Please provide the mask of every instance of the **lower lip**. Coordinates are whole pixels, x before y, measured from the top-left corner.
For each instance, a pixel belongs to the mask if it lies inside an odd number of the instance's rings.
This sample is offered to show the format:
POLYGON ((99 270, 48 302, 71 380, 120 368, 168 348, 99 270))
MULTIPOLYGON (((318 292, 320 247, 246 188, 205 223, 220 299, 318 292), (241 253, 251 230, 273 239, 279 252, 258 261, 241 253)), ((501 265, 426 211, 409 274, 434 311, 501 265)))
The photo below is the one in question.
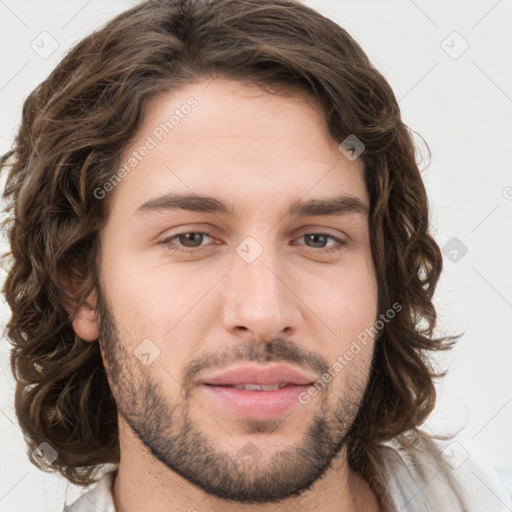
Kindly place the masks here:
POLYGON ((279 418, 288 412, 299 403, 299 395, 309 389, 310 385, 294 385, 270 391, 250 391, 229 387, 206 385, 202 385, 204 391, 239 417, 257 420, 267 420, 279 418))

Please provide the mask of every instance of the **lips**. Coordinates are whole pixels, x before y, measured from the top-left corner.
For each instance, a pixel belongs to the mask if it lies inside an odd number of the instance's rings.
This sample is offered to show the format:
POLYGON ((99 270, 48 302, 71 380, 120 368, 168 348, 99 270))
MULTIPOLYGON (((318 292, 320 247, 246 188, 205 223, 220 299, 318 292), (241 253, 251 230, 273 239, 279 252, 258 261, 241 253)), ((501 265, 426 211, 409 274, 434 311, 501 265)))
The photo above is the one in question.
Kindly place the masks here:
POLYGON ((307 391, 309 387, 317 378, 313 375, 305 373, 283 364, 259 365, 245 364, 220 373, 207 376, 199 381, 202 390, 208 398, 210 406, 219 407, 235 417, 262 421, 276 419, 283 416, 300 405, 299 395, 307 391))
POLYGON ((270 391, 270 388, 264 389, 263 386, 271 386, 276 389, 291 385, 302 386, 312 384, 317 378, 315 375, 307 374, 286 365, 280 364, 267 365, 269 366, 255 365, 243 365, 232 368, 224 372, 204 377, 200 382, 207 385, 233 387, 244 386, 246 390, 270 391))

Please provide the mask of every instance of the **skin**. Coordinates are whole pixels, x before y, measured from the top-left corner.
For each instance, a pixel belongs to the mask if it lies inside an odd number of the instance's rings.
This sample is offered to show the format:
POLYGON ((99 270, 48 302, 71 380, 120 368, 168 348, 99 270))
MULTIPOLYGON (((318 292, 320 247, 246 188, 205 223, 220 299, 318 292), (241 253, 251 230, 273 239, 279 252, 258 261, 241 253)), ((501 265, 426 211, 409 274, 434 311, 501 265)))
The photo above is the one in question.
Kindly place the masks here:
POLYGON ((125 155, 142 146, 150 133, 193 95, 199 104, 109 192, 110 216, 100 235, 99 294, 93 293, 72 322, 81 339, 99 343, 118 409, 121 460, 112 491, 117 512, 142 511, 150 502, 152 511, 260 511, 381 510, 370 487, 348 468, 343 438, 356 414, 366 387, 375 340, 370 337, 359 353, 308 403, 295 405, 289 414, 276 421, 251 421, 237 417, 211 399, 186 375, 193 361, 202 361, 197 376, 251 359, 258 362, 281 361, 300 370, 311 372, 315 360, 330 368, 363 330, 373 325, 377 318, 377 282, 370 249, 368 215, 355 214, 293 218, 285 215, 292 201, 328 198, 341 193, 357 197, 369 207, 362 159, 350 161, 338 150, 338 142, 329 134, 322 108, 315 99, 297 91, 293 97, 272 94, 237 81, 217 78, 213 83, 203 81, 153 98, 147 105, 143 124, 125 155), (171 210, 135 215, 137 208, 149 199, 174 191, 211 195, 234 204, 236 215, 171 210), (248 235, 255 239, 263 252, 249 264, 235 250, 248 235), (158 357, 147 367, 133 353, 144 338, 160 350, 158 357), (324 250, 337 246, 332 238, 314 239, 302 235, 325 232, 349 242, 329 255, 324 250), (166 245, 158 242, 181 233, 193 233, 206 229, 210 234, 193 242, 181 236, 166 245), (324 427, 319 440, 310 433, 314 425, 324 427), (189 254, 169 250, 171 245, 195 250, 189 254), (293 360, 297 353, 305 356, 299 364, 293 360), (314 468, 311 454, 321 454, 314 468), (175 457, 188 452, 179 462, 175 457))

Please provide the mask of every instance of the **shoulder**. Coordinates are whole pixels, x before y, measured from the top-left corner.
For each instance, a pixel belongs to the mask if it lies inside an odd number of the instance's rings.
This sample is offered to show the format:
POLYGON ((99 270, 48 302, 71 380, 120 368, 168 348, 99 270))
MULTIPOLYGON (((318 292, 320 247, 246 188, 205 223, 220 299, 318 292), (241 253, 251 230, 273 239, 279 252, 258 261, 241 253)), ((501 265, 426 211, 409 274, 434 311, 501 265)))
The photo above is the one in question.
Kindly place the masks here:
POLYGON ((463 436, 458 436, 449 440, 430 439, 427 435, 421 435, 411 444, 407 436, 384 443, 385 449, 386 483, 396 508, 405 512, 453 512, 457 511, 472 512, 488 511, 499 512, 511 511, 512 505, 511 489, 512 485, 512 472, 494 468, 490 461, 471 440, 463 436))

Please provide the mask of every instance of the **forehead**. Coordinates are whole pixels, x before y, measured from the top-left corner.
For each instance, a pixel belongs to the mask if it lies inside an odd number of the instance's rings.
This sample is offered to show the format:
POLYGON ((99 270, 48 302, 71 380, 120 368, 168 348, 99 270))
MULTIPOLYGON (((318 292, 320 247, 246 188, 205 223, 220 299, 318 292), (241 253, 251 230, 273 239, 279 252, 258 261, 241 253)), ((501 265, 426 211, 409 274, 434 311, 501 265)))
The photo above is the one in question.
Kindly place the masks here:
POLYGON ((288 195, 292 201, 311 193, 311 197, 331 195, 335 192, 345 192, 368 202, 363 177, 364 166, 361 160, 349 161, 338 149, 339 142, 333 139, 328 130, 324 112, 320 102, 310 95, 290 90, 284 91, 293 96, 269 93, 258 87, 231 80, 224 79, 194 83, 176 91, 160 93, 147 102, 142 124, 123 155, 122 164, 133 164, 114 190, 116 200, 132 211, 159 193, 175 191, 231 198, 231 204, 238 199, 264 206, 265 197, 275 197, 280 190, 283 202, 288 195))

